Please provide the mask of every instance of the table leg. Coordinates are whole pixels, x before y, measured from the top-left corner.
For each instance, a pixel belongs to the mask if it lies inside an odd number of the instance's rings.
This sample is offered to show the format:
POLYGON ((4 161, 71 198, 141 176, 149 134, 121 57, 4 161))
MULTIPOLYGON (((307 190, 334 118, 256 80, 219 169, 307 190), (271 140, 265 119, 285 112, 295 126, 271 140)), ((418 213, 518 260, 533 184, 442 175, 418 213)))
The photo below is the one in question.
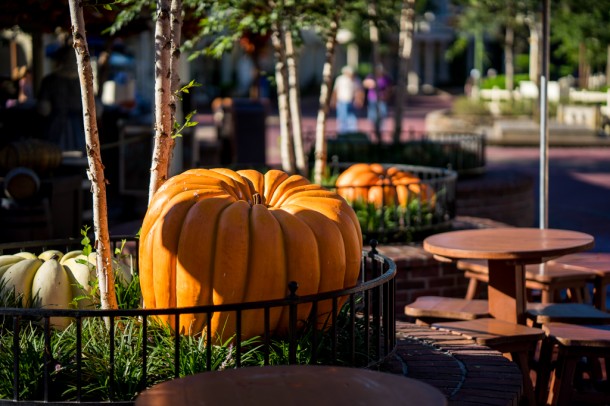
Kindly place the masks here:
POLYGON ((501 261, 494 261, 490 260, 488 263, 489 277, 488 290, 489 312, 495 318, 515 323, 525 324, 526 299, 525 276, 525 269, 524 265, 518 265, 501 261))

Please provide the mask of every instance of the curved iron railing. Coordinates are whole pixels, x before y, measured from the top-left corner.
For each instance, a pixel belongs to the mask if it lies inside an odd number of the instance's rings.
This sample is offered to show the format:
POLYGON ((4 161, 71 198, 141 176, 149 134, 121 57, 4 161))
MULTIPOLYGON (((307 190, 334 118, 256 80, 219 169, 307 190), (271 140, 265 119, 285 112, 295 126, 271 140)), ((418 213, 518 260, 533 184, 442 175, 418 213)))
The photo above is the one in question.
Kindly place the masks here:
MULTIPOLYGON (((482 174, 485 170, 485 139, 484 134, 451 132, 431 132, 407 131, 402 133, 399 143, 391 141, 393 135, 387 132, 382 135, 382 142, 373 141, 374 136, 361 132, 342 134, 327 133, 327 156, 329 161, 335 159, 342 162, 387 163, 444 168, 454 170, 462 177, 482 174)), ((314 133, 306 133, 306 141, 309 146, 309 160, 313 161, 315 141, 313 141, 314 133)))
MULTIPOLYGON (((360 186, 356 185, 345 185, 338 188, 334 183, 322 185, 327 188, 335 191, 345 197, 357 213, 365 242, 373 238, 383 243, 408 242, 419 241, 431 234, 449 230, 456 214, 456 184, 458 176, 456 172, 448 169, 396 164, 381 164, 386 168, 393 167, 416 176, 420 181, 410 183, 407 187, 394 184, 391 179, 385 179, 381 175, 377 185, 360 186), (402 188, 410 195, 406 204, 397 204, 398 194, 397 188, 402 188), (362 196, 369 196, 373 188, 382 201, 375 203, 368 202, 362 196), (357 195, 358 199, 354 200, 348 197, 357 195)), ((330 168, 331 173, 337 174, 353 164, 347 163, 331 162, 330 168)))
MULTIPOLYGON (((241 368, 246 352, 252 350, 252 343, 242 341, 240 337, 242 312, 253 309, 264 309, 265 334, 255 343, 263 355, 261 365, 269 365, 271 353, 280 345, 287 346, 286 364, 303 363, 297 352, 297 347, 303 344, 302 338, 305 333, 298 328, 297 307, 306 304, 312 307, 309 326, 317 324, 317 306, 322 301, 332 301, 331 322, 325 330, 309 332, 309 353, 306 358, 309 364, 336 364, 369 367, 384 359, 395 349, 395 281, 396 267, 393 261, 376 251, 376 242, 372 240, 370 250, 363 250, 359 282, 355 287, 299 297, 297 283, 291 282, 288 287, 290 294, 284 299, 255 302, 183 308, 98 310, 63 310, 20 308, 0 308, 0 334, 12 337, 11 355, 13 368, 12 399, 0 399, 0 405, 19 404, 30 405, 41 404, 64 405, 77 403, 91 405, 113 404, 132 405, 134 399, 125 399, 116 394, 119 382, 115 368, 117 357, 117 341, 127 333, 121 329, 125 320, 135 320, 139 325, 141 337, 136 344, 141 348, 137 366, 141 367, 141 378, 137 388, 137 392, 159 382, 159 376, 152 377, 148 367, 150 358, 154 356, 149 349, 155 327, 154 316, 164 315, 175 316, 175 324, 171 333, 173 373, 164 380, 181 376, 181 346, 186 338, 178 333, 180 316, 184 314, 202 313, 207 315, 209 332, 211 316, 217 312, 234 312, 237 333, 231 346, 233 350, 232 366, 241 368), (107 376, 109 391, 105 399, 90 399, 83 389, 85 372, 83 368, 85 360, 83 331, 87 321, 95 319, 103 329, 105 321, 109 362, 107 376), (50 317, 73 317, 76 348, 70 368, 72 375, 61 379, 75 382, 72 392, 67 400, 55 392, 53 380, 58 366, 52 346, 54 342, 50 317), (20 334, 33 320, 39 325, 44 342, 40 374, 42 378, 42 394, 37 399, 22 399, 20 391, 23 387, 20 365, 23 357, 20 334), (270 308, 289 307, 289 332, 279 345, 269 330, 270 308), (339 301, 346 304, 340 309, 339 301)), ((54 240, 43 242, 1 244, 0 254, 9 254, 17 251, 79 248, 79 240, 54 240)), ((201 351, 207 361, 198 367, 204 371, 212 370, 213 340, 203 340, 201 351)), ((114 246, 120 246, 125 240, 131 253, 138 253, 138 240, 124 236, 117 236, 112 238, 114 246)))

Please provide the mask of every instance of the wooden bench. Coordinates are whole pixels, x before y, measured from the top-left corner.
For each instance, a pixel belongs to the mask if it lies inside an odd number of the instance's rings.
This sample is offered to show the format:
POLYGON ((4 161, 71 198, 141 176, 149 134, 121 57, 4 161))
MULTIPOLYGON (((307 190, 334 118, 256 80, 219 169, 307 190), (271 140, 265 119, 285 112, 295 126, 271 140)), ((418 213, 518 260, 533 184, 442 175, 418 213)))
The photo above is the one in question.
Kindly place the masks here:
MULTIPOLYGON (((610 396, 609 391, 591 391, 595 386, 594 378, 601 378, 595 372, 595 368, 590 373, 589 386, 584 390, 577 385, 577 380, 583 383, 584 376, 578 376, 577 365, 585 358, 590 366, 601 360, 607 360, 610 356, 610 325, 596 326, 587 326, 564 323, 549 323, 542 327, 546 334, 540 353, 540 363, 546 365, 542 369, 545 373, 538 374, 536 385, 537 396, 539 404, 562 405, 572 405, 584 401, 588 404, 610 404, 610 396)), ((607 374, 605 384, 608 384, 607 374)), ((606 372, 608 366, 606 362, 606 372)))
POLYGON ((479 299, 470 300, 466 299, 435 296, 422 296, 417 298, 414 302, 405 306, 405 315, 415 318, 416 324, 423 325, 429 325, 437 321, 460 320, 471 320, 484 317, 489 317, 488 304, 487 300, 479 299))
MULTIPOLYGON (((421 296, 411 303, 405 306, 405 315, 415 319, 416 324, 423 325, 430 325, 436 322, 445 321, 474 320, 480 318, 489 317, 488 306, 488 301, 483 299, 469 299, 435 296, 421 296)), ((602 311, 591 305, 582 303, 528 303, 526 315, 530 325, 536 327, 553 322, 558 322, 578 324, 610 324, 610 313, 602 311)))
POLYGON ((595 274, 593 303, 599 310, 607 311, 607 287, 610 282, 610 253, 582 252, 580 253, 566 255, 550 261, 550 263, 560 264, 569 269, 578 270, 585 272, 591 272, 595 274))
MULTIPOLYGON (((563 263, 553 262, 551 261, 545 264, 526 265, 526 288, 530 294, 532 290, 539 290, 541 294, 540 302, 545 303, 560 302, 560 291, 567 291, 572 302, 581 303, 588 301, 587 290, 587 284, 594 283, 599 274, 589 269, 570 267, 563 263)), ((465 297, 469 299, 478 298, 480 289, 480 283, 488 283, 488 269, 486 260, 468 259, 457 261, 457 267, 465 272, 465 277, 469 279, 469 286, 465 297)))
POLYGON ((510 355, 510 359, 517 364, 522 374, 525 400, 532 406, 536 405, 536 398, 533 384, 530 374, 530 353, 534 352, 539 343, 545 336, 544 330, 492 318, 480 318, 472 320, 432 323, 433 328, 457 334, 473 340, 480 345, 486 346, 502 353, 510 355))
POLYGON ((588 324, 610 324, 610 314, 606 312, 602 311, 591 305, 583 303, 528 303, 526 314, 528 320, 530 320, 533 326, 539 326, 554 322, 559 322, 585 325, 588 324))

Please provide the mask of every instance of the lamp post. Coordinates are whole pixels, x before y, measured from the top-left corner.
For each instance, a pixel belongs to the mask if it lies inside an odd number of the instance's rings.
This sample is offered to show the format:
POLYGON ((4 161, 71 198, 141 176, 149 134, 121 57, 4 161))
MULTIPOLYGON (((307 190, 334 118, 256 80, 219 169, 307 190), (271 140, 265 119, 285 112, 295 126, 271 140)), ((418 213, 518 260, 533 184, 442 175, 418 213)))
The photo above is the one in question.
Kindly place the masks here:
POLYGON ((539 228, 543 229, 548 227, 548 143, 549 134, 548 125, 548 87, 549 65, 549 54, 550 48, 549 44, 550 26, 550 0, 543 0, 542 21, 542 64, 540 74, 540 165, 539 181, 540 183, 539 194, 539 228))

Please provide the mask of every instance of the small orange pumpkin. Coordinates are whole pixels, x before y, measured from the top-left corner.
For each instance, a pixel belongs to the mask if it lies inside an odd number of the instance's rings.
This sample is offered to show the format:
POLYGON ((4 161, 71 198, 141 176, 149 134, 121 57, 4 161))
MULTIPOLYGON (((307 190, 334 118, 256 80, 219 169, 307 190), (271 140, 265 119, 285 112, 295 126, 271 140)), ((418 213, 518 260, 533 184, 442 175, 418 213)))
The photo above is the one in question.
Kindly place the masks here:
MULTIPOLYGON (((299 296, 355 286, 360 269, 362 240, 359 222, 354 211, 341 196, 309 182, 306 178, 273 169, 264 174, 251 170, 234 171, 222 168, 212 169, 193 169, 168 179, 154 195, 144 219, 141 231, 139 256, 141 289, 145 308, 164 308, 226 304, 286 298, 288 281, 297 281, 299 296)), ((235 333, 234 315, 219 312, 213 315, 208 337, 227 339, 235 333)), ((242 315, 242 339, 264 333, 264 310, 247 310, 242 315)), ((208 319, 202 313, 180 316, 181 333, 196 334, 204 330, 208 319)), ((285 332, 288 326, 288 309, 275 308, 270 311, 270 327, 273 332, 285 332)), ((318 305, 318 316, 325 321, 332 307, 329 302, 318 305)), ((299 305, 298 320, 306 320, 312 307, 299 305)), ((158 317, 174 326, 173 317, 158 317)))
POLYGON ((429 185, 422 183, 420 178, 406 171, 401 170, 393 166, 388 168, 378 163, 369 164, 359 163, 351 166, 339 175, 336 182, 337 193, 350 202, 360 200, 372 203, 377 207, 384 205, 388 206, 397 204, 405 208, 410 202, 416 199, 433 203, 435 196, 433 188, 429 185))

